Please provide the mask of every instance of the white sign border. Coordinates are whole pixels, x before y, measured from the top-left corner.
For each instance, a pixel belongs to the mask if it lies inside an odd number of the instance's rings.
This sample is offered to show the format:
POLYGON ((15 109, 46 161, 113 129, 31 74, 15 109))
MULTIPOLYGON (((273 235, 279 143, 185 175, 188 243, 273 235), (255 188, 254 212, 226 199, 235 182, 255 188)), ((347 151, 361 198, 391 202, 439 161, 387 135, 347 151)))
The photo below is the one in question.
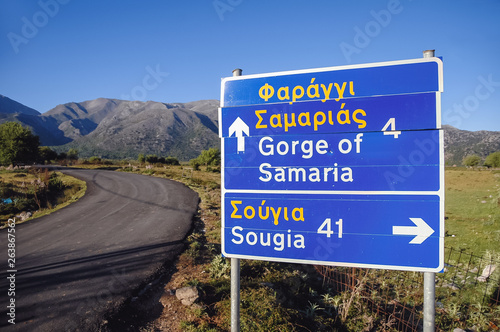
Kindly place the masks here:
MULTIPOLYGON (((439 91, 436 91, 436 99, 437 127, 440 131, 439 141, 440 167, 440 189, 437 191, 409 191, 401 192, 389 191, 385 192, 373 191, 341 191, 335 192, 327 191, 273 191, 251 190, 226 190, 224 186, 225 180, 225 172, 223 166, 221 172, 221 249, 224 256, 229 258, 250 259, 268 261, 292 263, 348 267, 371 268, 406 271, 421 272, 441 272, 444 267, 444 151, 444 134, 441 127, 441 92, 443 92, 443 63, 441 59, 436 57, 391 61, 339 66, 297 70, 227 77, 221 80, 221 89, 220 108, 218 109, 219 123, 219 133, 221 133, 221 108, 225 107, 224 103, 225 85, 226 81, 244 80, 256 78, 291 75, 332 71, 400 65, 418 63, 435 62, 438 66, 438 87, 439 91), (230 254, 225 252, 225 237, 224 233, 225 223, 225 193, 250 193, 252 192, 259 193, 293 193, 330 194, 337 195, 341 194, 358 195, 374 194, 381 195, 435 195, 440 197, 440 217, 439 225, 440 229, 439 248, 439 266, 435 268, 423 268, 411 266, 405 266, 370 264, 362 264, 339 262, 309 260, 259 256, 230 254)), ((224 138, 222 138, 221 145, 221 165, 224 166, 225 150, 224 138)))

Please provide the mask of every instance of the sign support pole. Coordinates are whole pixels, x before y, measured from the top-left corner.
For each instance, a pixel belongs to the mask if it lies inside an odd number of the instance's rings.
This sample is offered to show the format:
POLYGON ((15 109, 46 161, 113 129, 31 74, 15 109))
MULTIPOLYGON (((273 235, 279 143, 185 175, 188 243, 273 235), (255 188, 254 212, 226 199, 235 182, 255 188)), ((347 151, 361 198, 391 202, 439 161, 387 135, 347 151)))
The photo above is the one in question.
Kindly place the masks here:
MULTIPOLYGON (((236 258, 231 258, 231 332, 240 332, 240 259, 236 258)), ((240 69, 234 69, 233 72, 233 76, 241 76, 242 70, 240 69)))
POLYGON ((435 273, 431 272, 424 272, 424 317, 423 332, 435 332, 435 273))
MULTIPOLYGON (((435 272, 424 272, 424 307, 423 312, 424 316, 423 320, 423 332, 435 332, 435 272)), ((435 50, 427 50, 423 52, 423 58, 435 57, 435 50)))
POLYGON ((240 330, 240 269, 240 259, 236 258, 231 258, 231 332, 239 332, 240 330))

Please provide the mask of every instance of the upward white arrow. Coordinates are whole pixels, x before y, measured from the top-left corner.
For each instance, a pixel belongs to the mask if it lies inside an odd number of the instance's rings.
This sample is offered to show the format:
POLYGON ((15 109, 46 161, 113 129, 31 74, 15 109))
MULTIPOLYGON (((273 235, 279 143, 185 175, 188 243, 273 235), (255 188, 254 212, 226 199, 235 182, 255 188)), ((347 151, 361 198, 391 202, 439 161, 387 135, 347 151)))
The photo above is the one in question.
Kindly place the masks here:
POLYGON ((229 128, 229 136, 233 136, 233 132, 237 138, 237 152, 244 152, 245 150, 244 139, 243 134, 245 134, 249 137, 249 127, 239 116, 231 125, 229 128))
POLYGON ((427 238, 435 232, 422 218, 409 218, 416 226, 393 226, 393 235, 412 235, 416 236, 408 243, 413 244, 420 244, 424 242, 427 238))

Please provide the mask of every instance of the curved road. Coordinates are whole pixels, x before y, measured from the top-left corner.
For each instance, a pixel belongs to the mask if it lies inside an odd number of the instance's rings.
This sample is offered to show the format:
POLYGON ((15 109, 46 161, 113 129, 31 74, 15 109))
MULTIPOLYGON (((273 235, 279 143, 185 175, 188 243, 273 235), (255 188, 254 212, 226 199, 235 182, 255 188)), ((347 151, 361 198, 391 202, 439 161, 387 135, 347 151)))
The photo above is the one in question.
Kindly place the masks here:
POLYGON ((0 231, 2 266, 0 285, 0 331, 92 331, 98 329, 105 314, 114 310, 167 261, 175 258, 182 248, 182 241, 192 226, 192 218, 197 209, 198 195, 182 184, 164 179, 134 174, 99 170, 63 169, 62 172, 87 181, 87 194, 77 202, 48 216, 16 226, 16 260, 15 287, 15 325, 9 324, 6 307, 10 298, 6 296, 9 286, 7 262, 7 229, 0 231))

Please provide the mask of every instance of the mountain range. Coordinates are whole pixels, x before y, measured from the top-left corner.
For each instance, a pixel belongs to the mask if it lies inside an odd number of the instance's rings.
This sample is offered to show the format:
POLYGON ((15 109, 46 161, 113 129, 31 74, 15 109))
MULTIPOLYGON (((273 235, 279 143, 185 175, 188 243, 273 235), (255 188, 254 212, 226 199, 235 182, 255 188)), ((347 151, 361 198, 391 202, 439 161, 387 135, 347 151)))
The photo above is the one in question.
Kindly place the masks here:
MULTIPOLYGON (((80 157, 87 158, 93 156, 115 159, 130 158, 136 159, 139 153, 163 156, 172 156, 184 161, 197 157, 205 149, 221 146, 218 134, 218 100, 203 100, 184 103, 171 103, 131 101, 103 98, 80 102, 74 102, 58 105, 44 114, 0 94, 0 122, 15 121, 31 129, 33 133, 39 136, 42 145, 50 146, 58 152, 65 152, 72 148, 78 149, 80 157)), ((460 165, 466 155, 476 154, 484 159, 488 154, 500 150, 500 131, 467 131, 444 125, 445 160, 447 165, 460 165)))
POLYGON ((136 158, 139 153, 176 157, 180 160, 187 160, 197 157, 203 150, 219 146, 217 110, 220 103, 216 100, 204 100, 186 103, 164 103, 151 101, 143 102, 101 98, 77 103, 73 102, 62 104, 42 114, 6 97, 0 96, 0 123, 8 121, 16 121, 31 129, 33 133, 39 136, 42 145, 50 146, 59 153, 76 147, 81 157, 99 156, 105 158, 136 158))

